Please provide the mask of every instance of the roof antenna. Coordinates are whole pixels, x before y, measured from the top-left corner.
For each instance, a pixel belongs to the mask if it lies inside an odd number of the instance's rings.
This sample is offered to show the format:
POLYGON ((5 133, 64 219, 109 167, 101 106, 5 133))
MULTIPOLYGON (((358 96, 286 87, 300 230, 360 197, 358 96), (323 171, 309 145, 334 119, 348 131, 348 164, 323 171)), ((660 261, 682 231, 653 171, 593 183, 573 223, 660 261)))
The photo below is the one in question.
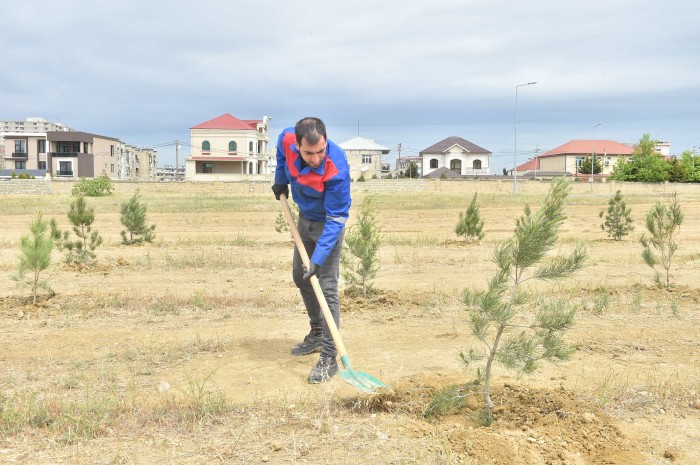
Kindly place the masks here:
POLYGON ((358 119, 358 127, 357 134, 359 137, 360 129, 360 123, 358 119))

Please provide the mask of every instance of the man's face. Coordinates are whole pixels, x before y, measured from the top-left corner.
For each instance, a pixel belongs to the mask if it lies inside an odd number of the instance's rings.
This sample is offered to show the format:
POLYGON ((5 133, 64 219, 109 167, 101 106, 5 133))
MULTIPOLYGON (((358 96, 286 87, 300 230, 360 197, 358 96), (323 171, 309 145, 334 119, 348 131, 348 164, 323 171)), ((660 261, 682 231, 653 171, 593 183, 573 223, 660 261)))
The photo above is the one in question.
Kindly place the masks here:
POLYGON ((307 142, 305 138, 297 142, 298 149, 305 163, 314 169, 318 168, 321 164, 325 156, 327 143, 325 138, 321 137, 317 143, 312 145, 307 142))

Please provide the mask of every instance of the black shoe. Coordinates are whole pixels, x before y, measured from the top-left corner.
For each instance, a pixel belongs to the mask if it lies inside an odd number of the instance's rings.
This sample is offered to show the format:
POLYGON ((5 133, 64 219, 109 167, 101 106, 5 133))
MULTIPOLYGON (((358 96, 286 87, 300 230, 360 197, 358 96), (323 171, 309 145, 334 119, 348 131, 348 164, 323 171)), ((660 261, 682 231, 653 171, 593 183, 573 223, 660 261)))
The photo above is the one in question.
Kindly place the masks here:
POLYGON ((320 350, 322 343, 322 333, 316 333, 312 331, 306 336, 305 335, 304 341, 295 345, 291 350, 291 354, 295 356, 307 355, 320 350))
POLYGON ((316 384, 328 381, 338 372, 338 365, 335 357, 327 355, 322 353, 315 367, 311 371, 307 379, 308 382, 312 384, 316 384))

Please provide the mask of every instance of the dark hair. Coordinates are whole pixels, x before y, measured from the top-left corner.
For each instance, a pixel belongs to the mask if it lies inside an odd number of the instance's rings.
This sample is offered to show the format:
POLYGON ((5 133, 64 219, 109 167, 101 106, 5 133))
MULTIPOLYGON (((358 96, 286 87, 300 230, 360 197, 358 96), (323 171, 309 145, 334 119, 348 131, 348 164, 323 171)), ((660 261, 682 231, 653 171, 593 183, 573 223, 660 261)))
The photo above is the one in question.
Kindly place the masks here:
POLYGON ((318 143, 322 136, 327 141, 327 134, 325 125, 321 119, 314 117, 305 117, 298 121, 295 126, 295 133, 297 144, 300 144, 303 138, 307 139, 307 143, 312 145, 318 143))

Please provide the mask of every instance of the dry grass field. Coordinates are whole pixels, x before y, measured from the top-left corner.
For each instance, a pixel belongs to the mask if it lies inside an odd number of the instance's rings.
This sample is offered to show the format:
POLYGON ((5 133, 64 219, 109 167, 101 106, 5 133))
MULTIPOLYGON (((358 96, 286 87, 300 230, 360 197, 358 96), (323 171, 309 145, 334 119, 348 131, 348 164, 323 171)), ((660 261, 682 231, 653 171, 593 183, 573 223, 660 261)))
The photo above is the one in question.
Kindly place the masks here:
MULTIPOLYGON (((557 464, 700 464, 700 188, 678 194, 685 217, 672 270, 672 287, 668 290, 654 286, 651 270, 643 263, 638 238, 645 229, 643 217, 656 201, 669 199, 670 189, 621 188, 635 220, 635 231, 621 242, 612 242, 600 228, 599 212, 606 207, 610 188, 576 186, 569 198, 558 247, 567 251, 580 239, 587 241, 590 258, 585 268, 569 280, 527 288, 535 299, 565 298, 579 307, 575 325, 566 338, 579 347, 569 362, 543 366, 533 375, 520 377, 497 366, 494 381, 495 423, 482 427, 483 396, 471 385, 476 373, 466 370, 458 354, 475 346, 459 296, 465 287, 484 289, 496 268, 491 258, 496 243, 510 236, 526 202, 535 208, 545 195, 547 183, 523 184, 520 195, 491 183, 465 182, 444 191, 376 194, 383 234, 377 298, 365 300, 343 296, 341 330, 354 367, 385 381, 391 389, 376 396, 364 395, 336 377, 329 383, 311 386, 304 381, 317 356, 292 357, 288 350, 308 331, 305 310, 291 279, 291 237, 273 229, 280 206, 266 190, 235 194, 220 186, 142 185, 142 200, 148 207, 148 220, 157 225, 155 242, 138 246, 121 246, 120 205, 134 193, 134 184, 117 184, 113 196, 87 199, 96 211, 95 227, 104 238, 95 268, 66 267, 58 250, 45 276, 55 294, 31 305, 29 289, 19 289, 9 277, 16 269, 20 238, 39 211, 66 228, 71 184, 54 183, 52 196, 1 196, 0 211, 0 463, 41 464, 557 464), (486 235, 480 244, 464 245, 452 231, 477 189, 486 235)), ((355 186, 352 220, 367 193, 355 186)))

